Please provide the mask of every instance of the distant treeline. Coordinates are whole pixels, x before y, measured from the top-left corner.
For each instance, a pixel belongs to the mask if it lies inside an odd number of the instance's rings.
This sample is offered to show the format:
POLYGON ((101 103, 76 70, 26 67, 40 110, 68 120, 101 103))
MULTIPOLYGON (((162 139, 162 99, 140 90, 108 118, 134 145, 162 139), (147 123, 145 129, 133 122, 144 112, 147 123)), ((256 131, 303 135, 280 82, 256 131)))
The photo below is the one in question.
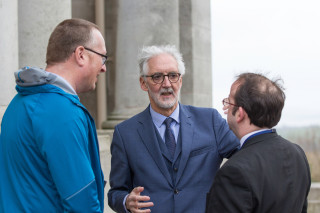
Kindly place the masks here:
POLYGON ((277 130, 278 134, 292 142, 298 144, 307 152, 316 151, 320 152, 320 126, 307 126, 305 127, 287 127, 277 128, 277 130))
POLYGON ((277 128, 277 130, 278 134, 292 142, 300 145, 304 150, 308 159, 311 171, 311 178, 313 182, 320 182, 320 126, 310 126, 306 127, 290 127, 277 128))

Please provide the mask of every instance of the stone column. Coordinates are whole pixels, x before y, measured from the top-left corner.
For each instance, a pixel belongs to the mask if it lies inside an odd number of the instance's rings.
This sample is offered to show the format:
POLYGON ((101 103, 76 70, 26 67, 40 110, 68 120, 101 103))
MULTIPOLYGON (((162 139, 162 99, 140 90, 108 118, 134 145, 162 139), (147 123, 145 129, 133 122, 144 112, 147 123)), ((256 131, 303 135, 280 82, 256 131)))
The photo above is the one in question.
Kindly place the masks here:
POLYGON ((180 24, 180 50, 182 53, 185 61, 186 69, 186 73, 183 79, 183 85, 181 91, 181 103, 186 104, 204 107, 212 107, 212 78, 211 55, 211 24, 210 17, 211 13, 210 8, 210 1, 206 0, 180 0, 179 10, 180 12, 179 16, 180 24))
POLYGON ((17 4, 17 0, 0 0, 0 20, 2 20, 0 23, 0 31, 3 33, 0 33, 0 59, 1 63, 0 80, 0 124, 4 113, 9 103, 15 94, 15 86, 14 73, 18 68, 18 23, 17 4))
POLYGON ((114 93, 113 97, 108 98, 108 102, 113 102, 113 105, 109 112, 107 121, 103 123, 103 128, 112 128, 118 123, 145 109, 149 102, 148 96, 145 92, 141 90, 139 82, 139 72, 137 60, 138 50, 144 45, 175 44, 179 49, 179 0, 173 0, 169 1, 157 0, 150 1, 148 0, 118 0, 116 18, 117 21, 115 30, 116 34, 116 43, 115 52, 113 52, 113 60, 114 68, 109 75, 114 76, 114 83, 111 89, 114 93))
POLYGON ((71 17, 71 0, 57 0, 53 1, 49 0, 20 0, 18 4, 19 28, 19 67, 30 66, 36 66, 41 68, 45 68, 46 49, 48 42, 49 37, 54 28, 63 20, 71 17))

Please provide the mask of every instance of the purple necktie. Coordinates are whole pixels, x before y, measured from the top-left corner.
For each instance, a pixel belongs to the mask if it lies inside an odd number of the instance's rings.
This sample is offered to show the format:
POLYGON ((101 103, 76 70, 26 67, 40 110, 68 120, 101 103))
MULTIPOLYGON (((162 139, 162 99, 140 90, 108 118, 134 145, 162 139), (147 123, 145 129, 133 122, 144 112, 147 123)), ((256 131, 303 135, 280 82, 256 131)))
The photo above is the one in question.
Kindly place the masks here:
POLYGON ((165 142, 169 152, 173 158, 175 150, 176 146, 175 138, 173 134, 172 129, 171 130, 170 126, 173 120, 171 117, 168 117, 164 122, 165 126, 166 124, 165 137, 165 142))

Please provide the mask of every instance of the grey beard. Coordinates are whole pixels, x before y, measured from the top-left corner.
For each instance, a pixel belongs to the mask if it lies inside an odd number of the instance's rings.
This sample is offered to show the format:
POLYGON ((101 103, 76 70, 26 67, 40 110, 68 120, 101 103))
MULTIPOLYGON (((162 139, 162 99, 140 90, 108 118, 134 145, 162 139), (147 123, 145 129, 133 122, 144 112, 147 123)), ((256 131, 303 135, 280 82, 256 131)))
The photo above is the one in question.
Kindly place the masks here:
POLYGON ((174 95, 172 87, 167 89, 161 89, 159 93, 157 94, 155 94, 151 92, 149 92, 151 97, 154 101, 158 107, 165 109, 169 109, 173 107, 177 102, 180 96, 180 89, 177 95, 175 95, 173 100, 169 102, 164 102, 160 101, 160 95, 165 92, 172 92, 172 95, 173 93, 174 95))

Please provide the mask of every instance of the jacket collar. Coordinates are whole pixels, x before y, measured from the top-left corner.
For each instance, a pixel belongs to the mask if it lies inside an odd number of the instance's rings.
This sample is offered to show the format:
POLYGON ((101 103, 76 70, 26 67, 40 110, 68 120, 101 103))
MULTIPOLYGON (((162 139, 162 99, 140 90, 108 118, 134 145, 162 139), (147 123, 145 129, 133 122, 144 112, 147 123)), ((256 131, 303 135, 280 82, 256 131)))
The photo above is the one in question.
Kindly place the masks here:
POLYGON ((278 135, 275 129, 271 129, 273 130, 270 132, 259 134, 257 135, 253 135, 245 141, 246 142, 242 145, 241 149, 243 149, 260 142, 262 142, 271 138, 278 136, 278 135))

